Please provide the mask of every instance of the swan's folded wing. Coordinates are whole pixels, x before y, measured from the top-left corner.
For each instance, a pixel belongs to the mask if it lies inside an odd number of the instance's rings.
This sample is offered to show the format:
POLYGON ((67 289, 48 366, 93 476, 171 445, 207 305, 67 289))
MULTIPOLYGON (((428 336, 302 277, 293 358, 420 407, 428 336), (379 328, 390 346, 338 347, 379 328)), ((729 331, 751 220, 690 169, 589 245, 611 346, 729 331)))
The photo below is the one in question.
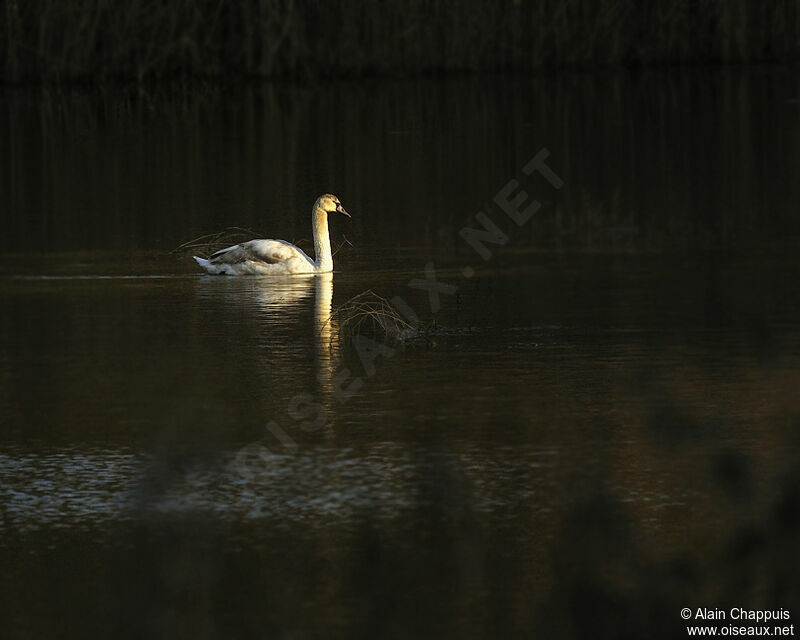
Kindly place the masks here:
POLYGON ((294 257, 305 257, 299 249, 284 241, 268 239, 258 239, 231 246, 216 252, 210 256, 210 262, 217 264, 235 264, 247 261, 254 261, 272 264, 284 262, 294 257))

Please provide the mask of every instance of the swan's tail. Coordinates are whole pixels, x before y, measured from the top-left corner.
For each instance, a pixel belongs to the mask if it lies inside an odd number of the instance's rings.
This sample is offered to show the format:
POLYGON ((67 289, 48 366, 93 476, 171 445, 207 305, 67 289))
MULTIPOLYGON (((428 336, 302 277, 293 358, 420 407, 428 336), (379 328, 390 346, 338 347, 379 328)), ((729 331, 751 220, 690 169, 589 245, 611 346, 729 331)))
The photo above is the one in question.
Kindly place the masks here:
POLYGON ((193 256, 194 260, 203 268, 210 273, 213 273, 214 271, 213 267, 209 260, 197 256, 193 256))
MULTIPOLYGON (((196 262, 208 273, 214 275, 236 275, 241 272, 236 270, 236 265, 224 264, 226 263, 219 264, 211 262, 209 259, 205 259, 197 256, 193 256, 196 262)), ((247 271, 242 271, 243 273, 247 273, 247 271)))

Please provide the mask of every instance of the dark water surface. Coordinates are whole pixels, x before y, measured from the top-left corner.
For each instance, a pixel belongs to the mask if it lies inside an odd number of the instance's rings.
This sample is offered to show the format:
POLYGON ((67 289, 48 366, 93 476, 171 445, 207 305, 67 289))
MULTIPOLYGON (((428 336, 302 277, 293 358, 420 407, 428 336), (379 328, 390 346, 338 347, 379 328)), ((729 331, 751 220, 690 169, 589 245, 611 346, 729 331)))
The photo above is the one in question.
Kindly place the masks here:
POLYGON ((684 637, 681 607, 787 608, 800 617, 800 479, 796 470, 800 444, 800 260, 800 88, 796 74, 769 69, 352 84, 148 91, 4 91, 0 102, 0 636, 16 638, 155 637, 227 638, 386 637, 684 637), (302 278, 217 278, 201 275, 181 243, 235 225, 308 246, 310 204, 328 189, 338 194, 354 218, 331 220, 336 256, 335 276, 302 278), (332 310, 366 290, 405 300, 428 329, 424 337, 400 345, 379 334, 354 343, 332 310), (480 209, 509 237, 485 262, 459 234, 480 209), (531 221, 517 227, 492 198, 512 178, 543 205, 531 221), (542 148, 563 187, 521 169, 542 148), (424 278, 427 264, 450 288, 433 297, 408 281, 424 278))

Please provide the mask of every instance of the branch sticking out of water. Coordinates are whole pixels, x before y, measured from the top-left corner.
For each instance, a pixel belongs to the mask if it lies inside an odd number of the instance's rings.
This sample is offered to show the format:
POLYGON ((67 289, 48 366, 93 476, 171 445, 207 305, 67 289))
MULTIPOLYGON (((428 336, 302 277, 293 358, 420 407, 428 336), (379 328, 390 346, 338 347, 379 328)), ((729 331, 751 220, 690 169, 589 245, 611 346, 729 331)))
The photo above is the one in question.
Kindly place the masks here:
POLYGON ((352 247, 354 246, 344 234, 342 234, 343 240, 332 253, 333 257, 334 256, 340 251, 342 247, 346 244, 352 247))
POLYGON ((367 290, 355 296, 337 308, 332 313, 332 319, 338 323, 341 337, 352 338, 357 335, 369 335, 385 337, 395 341, 404 341, 420 337, 420 329, 412 325, 401 316, 388 300, 378 295, 371 290, 367 290))
POLYGON ((240 227, 229 227, 222 231, 210 234, 203 235, 182 244, 172 250, 172 253, 182 253, 188 251, 202 253, 207 255, 231 245, 246 241, 255 237, 261 237, 258 233, 246 228, 240 227))

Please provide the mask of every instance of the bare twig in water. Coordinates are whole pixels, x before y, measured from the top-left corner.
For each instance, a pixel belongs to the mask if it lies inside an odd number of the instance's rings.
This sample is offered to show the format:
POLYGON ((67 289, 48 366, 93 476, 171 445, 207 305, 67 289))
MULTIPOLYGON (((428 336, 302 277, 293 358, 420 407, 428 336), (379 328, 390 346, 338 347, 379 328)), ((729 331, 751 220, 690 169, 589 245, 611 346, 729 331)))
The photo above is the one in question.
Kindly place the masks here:
POLYGON ((171 253, 179 253, 190 251, 201 253, 208 255, 218 250, 256 237, 261 237, 258 233, 246 228, 240 227, 229 227, 222 231, 210 234, 207 234, 186 242, 173 249, 171 253))
POLYGON ((402 317, 391 303, 371 290, 367 290, 355 296, 333 311, 332 319, 338 323, 340 335, 346 338, 351 338, 357 335, 368 334, 381 334, 393 340, 403 341, 419 336, 419 329, 411 324, 402 317))
POLYGON ((343 240, 332 253, 334 257, 345 244, 346 244, 352 247, 354 246, 347 238, 343 233, 343 240))

